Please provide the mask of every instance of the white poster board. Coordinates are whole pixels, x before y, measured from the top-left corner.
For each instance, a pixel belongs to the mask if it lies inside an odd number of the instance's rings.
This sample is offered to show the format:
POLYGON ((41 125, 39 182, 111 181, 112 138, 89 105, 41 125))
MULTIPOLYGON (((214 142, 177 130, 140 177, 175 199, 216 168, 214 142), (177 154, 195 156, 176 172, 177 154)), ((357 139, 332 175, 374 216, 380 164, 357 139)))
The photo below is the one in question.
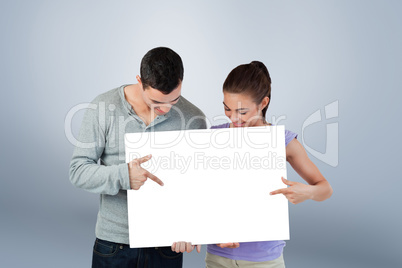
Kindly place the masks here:
POLYGON ((286 160, 284 126, 269 126, 265 127, 237 128, 152 132, 130 133, 125 135, 126 162, 152 153, 152 159, 140 165, 164 181, 164 187, 149 179, 139 190, 127 190, 130 247, 147 247, 170 246, 177 241, 184 241, 201 244, 279 240, 289 240, 288 201, 283 195, 268 195, 271 191, 287 187, 281 180, 281 176, 286 178, 286 160))

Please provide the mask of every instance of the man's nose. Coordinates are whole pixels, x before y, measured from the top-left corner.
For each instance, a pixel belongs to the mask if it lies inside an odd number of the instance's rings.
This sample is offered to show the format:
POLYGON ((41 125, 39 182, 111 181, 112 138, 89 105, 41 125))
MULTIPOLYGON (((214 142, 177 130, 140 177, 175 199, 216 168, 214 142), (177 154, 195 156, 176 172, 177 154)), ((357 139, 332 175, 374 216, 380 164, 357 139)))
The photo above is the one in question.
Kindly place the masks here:
POLYGON ((163 105, 158 108, 163 111, 165 113, 169 112, 170 108, 171 110, 172 105, 163 105))

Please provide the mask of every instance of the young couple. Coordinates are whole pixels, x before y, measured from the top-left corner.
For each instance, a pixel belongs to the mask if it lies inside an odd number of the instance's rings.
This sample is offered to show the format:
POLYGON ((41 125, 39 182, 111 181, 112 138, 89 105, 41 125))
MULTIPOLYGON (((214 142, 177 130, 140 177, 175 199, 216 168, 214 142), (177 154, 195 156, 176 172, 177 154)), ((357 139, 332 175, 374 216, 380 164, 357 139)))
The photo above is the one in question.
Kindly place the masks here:
MULTIPOLYGON (((203 113, 181 95, 181 89, 184 71, 182 61, 179 55, 169 48, 159 47, 148 51, 141 61, 140 76, 136 77, 138 83, 119 87, 96 97, 85 113, 78 139, 79 143, 75 148, 70 166, 70 180, 75 186, 100 195, 100 206, 96 226, 96 238, 93 249, 92 267, 182 267, 183 257, 182 252, 191 252, 195 246, 185 242, 176 242, 170 247, 129 249, 127 194, 128 189, 140 190, 141 186, 149 179, 163 186, 163 181, 140 166, 152 157, 148 155, 125 164, 124 133, 189 129, 206 129, 206 119, 203 113)), ((270 125, 264 118, 270 102, 271 86, 271 79, 267 69, 263 63, 255 61, 237 67, 230 72, 223 85, 225 113, 232 122, 212 128, 245 127, 270 125)), ((207 246, 206 267, 284 267, 282 253, 285 241, 271 241, 267 242, 230 243, 207 246)), ((270 194, 283 194, 292 203, 297 204, 308 199, 322 201, 330 197, 332 193, 331 187, 315 165, 311 162, 302 146, 296 139, 297 135, 290 131, 286 131, 286 158, 293 168, 308 184, 300 183, 281 179, 288 187, 271 192, 270 194)), ((174 203, 171 208, 176 209, 174 203)), ((198 253, 201 247, 197 246, 198 253)))

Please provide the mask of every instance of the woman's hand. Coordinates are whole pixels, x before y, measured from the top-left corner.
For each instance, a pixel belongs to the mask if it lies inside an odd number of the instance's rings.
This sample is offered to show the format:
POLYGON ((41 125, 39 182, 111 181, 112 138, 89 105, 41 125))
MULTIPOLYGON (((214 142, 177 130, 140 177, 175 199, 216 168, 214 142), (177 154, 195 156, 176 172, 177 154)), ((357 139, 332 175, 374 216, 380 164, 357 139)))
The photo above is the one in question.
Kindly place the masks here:
POLYGON ((222 248, 237 248, 241 245, 237 242, 232 242, 228 243, 224 243, 216 244, 218 246, 222 248))
POLYGON ((311 160, 309 158, 303 146, 294 138, 286 147, 286 159, 297 173, 308 183, 308 185, 300 183, 288 181, 283 179, 284 183, 290 186, 290 187, 271 192, 274 194, 283 193, 291 203, 296 204, 304 201, 307 199, 311 199, 315 201, 323 201, 327 199, 332 195, 333 191, 331 186, 311 160))
POLYGON ((300 203, 308 199, 313 199, 312 191, 312 187, 314 187, 315 186, 307 185, 302 183, 290 181, 287 180, 282 177, 282 181, 287 185, 291 187, 279 189, 271 192, 270 194, 272 195, 281 194, 285 195, 285 196, 291 203, 296 204, 300 203))
POLYGON ((176 253, 185 252, 189 253, 193 251, 194 247, 196 247, 197 252, 200 253, 201 249, 201 245, 196 245, 196 246, 191 244, 191 242, 174 242, 172 246, 171 247, 172 251, 175 251, 176 253))

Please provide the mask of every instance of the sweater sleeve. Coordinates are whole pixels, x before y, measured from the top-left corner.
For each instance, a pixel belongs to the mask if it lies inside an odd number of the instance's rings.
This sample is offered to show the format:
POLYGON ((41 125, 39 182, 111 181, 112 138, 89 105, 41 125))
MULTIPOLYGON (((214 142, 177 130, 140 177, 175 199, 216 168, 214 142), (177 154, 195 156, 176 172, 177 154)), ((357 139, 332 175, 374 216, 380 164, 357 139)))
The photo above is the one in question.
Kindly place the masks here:
POLYGON ((71 183, 75 186, 86 190, 90 192, 102 194, 116 195, 120 189, 130 189, 128 169, 127 163, 115 165, 107 166, 97 163, 104 151, 106 141, 105 126, 101 126, 99 122, 98 104, 94 101, 89 106, 86 110, 78 137, 78 141, 74 150, 69 171, 69 176, 71 183))

